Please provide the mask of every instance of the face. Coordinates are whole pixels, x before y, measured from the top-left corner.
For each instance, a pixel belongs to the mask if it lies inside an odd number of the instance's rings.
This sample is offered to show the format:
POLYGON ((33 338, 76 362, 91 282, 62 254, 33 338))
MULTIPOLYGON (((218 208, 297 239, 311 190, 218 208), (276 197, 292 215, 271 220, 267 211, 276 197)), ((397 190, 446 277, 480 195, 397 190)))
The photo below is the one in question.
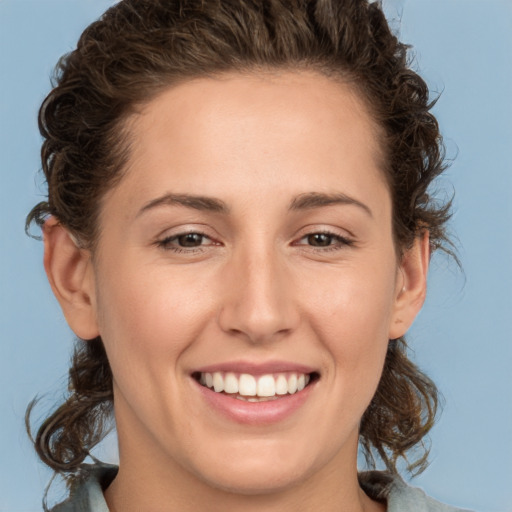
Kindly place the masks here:
POLYGON ((169 89, 147 104, 130 120, 131 154, 123 180, 104 197, 100 218, 101 234, 89 272, 94 327, 104 340, 114 377, 115 409, 122 465, 136 460, 214 487, 244 493, 264 493, 351 468, 355 472, 359 422, 379 382, 389 339, 400 336, 408 322, 399 308, 405 279, 393 245, 390 194, 381 170, 378 133, 361 99, 348 86, 311 73, 288 73, 260 76, 227 75, 217 79, 198 79, 169 89))

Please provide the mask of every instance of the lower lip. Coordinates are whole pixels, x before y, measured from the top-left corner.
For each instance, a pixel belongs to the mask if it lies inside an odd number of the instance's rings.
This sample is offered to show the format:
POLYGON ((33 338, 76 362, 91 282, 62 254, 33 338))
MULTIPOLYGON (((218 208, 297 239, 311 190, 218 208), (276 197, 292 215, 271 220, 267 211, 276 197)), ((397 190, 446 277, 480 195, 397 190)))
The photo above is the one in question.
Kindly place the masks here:
POLYGON ((210 407, 219 412, 232 421, 243 424, 258 425, 266 425, 282 421, 291 416, 307 401, 316 382, 311 383, 302 390, 292 395, 286 395, 279 399, 257 402, 250 402, 238 399, 223 393, 218 393, 202 385, 194 379, 193 380, 197 388, 210 407))

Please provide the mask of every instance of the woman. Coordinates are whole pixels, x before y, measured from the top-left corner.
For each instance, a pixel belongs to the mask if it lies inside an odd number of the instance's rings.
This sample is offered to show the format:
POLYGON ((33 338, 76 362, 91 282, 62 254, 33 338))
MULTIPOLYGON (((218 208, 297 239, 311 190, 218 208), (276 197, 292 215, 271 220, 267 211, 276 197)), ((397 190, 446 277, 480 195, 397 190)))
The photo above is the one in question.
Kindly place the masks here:
POLYGON ((379 6, 363 0, 294 2, 123 0, 85 31, 76 50, 61 60, 57 85, 44 102, 40 114, 43 166, 48 184, 48 200, 36 206, 27 218, 42 225, 45 244, 45 269, 71 329, 80 338, 70 373, 70 397, 41 426, 34 441, 41 459, 69 478, 71 497, 54 510, 266 510, 337 510, 360 511, 453 510, 406 486, 397 475, 397 459, 406 457, 411 471, 423 469, 427 455, 414 453, 433 424, 437 403, 436 386, 408 360, 403 337, 424 302, 430 251, 447 243, 444 229, 450 206, 438 206, 427 193, 430 182, 443 171, 441 140, 424 81, 407 67, 405 47, 392 35, 379 6), (81 465, 91 448, 100 440, 113 409, 119 444, 120 468, 81 465), (388 471, 357 474, 357 453, 360 445, 371 467, 377 455, 388 471))

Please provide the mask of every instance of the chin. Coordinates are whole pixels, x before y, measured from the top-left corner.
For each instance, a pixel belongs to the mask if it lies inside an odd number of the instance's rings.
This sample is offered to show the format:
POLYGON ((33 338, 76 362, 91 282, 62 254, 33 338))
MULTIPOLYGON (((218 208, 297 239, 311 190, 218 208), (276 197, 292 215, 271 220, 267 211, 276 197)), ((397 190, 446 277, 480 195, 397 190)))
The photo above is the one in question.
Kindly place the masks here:
POLYGON ((224 475, 212 475, 212 478, 205 479, 204 482, 209 486, 231 494, 246 495, 268 495, 283 492, 294 487, 302 482, 307 478, 306 475, 300 474, 283 469, 282 471, 268 471, 268 467, 266 471, 247 471, 237 468, 224 475))
POLYGON ((201 468, 196 468, 196 475, 209 487, 233 494, 248 495, 267 495, 282 492, 294 487, 308 479, 317 470, 316 465, 308 462, 307 457, 294 457, 291 453, 287 456, 279 455, 274 449, 268 457, 262 457, 262 452, 258 458, 252 454, 247 454, 245 458, 232 455, 223 459, 212 468, 211 465, 201 468))

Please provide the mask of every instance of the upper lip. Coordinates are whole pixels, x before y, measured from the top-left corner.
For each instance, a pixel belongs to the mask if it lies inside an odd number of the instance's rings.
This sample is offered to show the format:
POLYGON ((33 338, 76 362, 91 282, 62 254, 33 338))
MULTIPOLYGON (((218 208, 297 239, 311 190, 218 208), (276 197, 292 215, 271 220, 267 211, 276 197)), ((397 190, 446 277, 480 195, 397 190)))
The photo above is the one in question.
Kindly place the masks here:
POLYGON ((262 375, 276 373, 292 372, 310 374, 314 372, 318 373, 318 370, 310 366, 293 362, 276 360, 264 362, 254 362, 239 360, 212 364, 195 369, 193 373, 206 373, 221 372, 244 373, 255 375, 262 375))

